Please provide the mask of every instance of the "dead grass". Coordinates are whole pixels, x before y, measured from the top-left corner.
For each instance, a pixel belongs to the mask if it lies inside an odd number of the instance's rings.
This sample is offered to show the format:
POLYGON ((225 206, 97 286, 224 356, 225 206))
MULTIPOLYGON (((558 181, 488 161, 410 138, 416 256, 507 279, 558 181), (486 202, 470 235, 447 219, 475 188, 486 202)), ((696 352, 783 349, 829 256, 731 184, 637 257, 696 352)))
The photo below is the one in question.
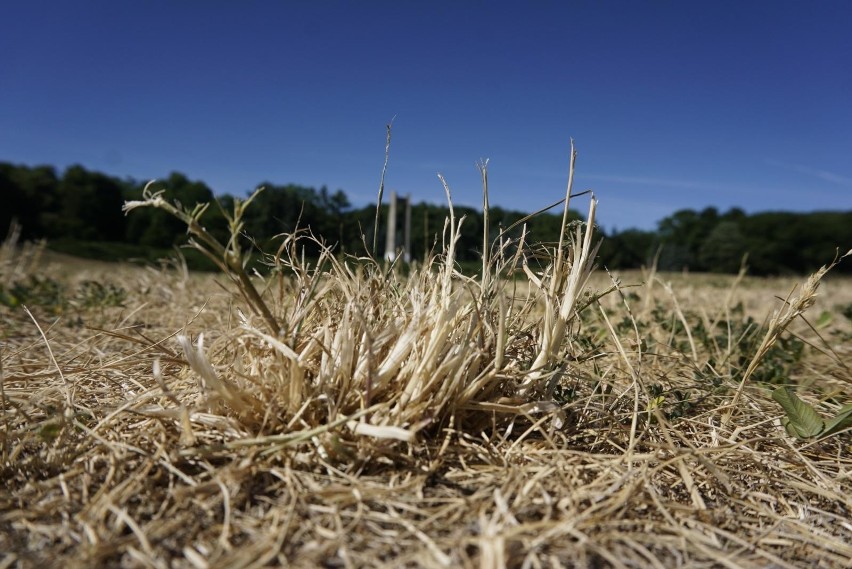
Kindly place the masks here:
POLYGON ((779 383, 798 386, 800 396, 826 415, 850 401, 850 328, 841 311, 852 304, 852 282, 826 279, 808 314, 819 326, 794 317, 771 346, 763 346, 765 315, 782 308, 794 281, 627 273, 616 288, 608 275, 590 273, 594 242, 586 226, 566 229, 566 244, 549 267, 528 267, 526 283, 501 279, 514 262, 511 246, 495 250, 480 280, 454 274, 452 248, 460 220, 450 219, 442 260, 405 278, 379 264, 348 264, 330 255, 310 267, 299 259, 297 238, 290 236, 270 259, 273 271, 252 283, 269 315, 240 287, 238 252, 225 247, 227 277, 202 277, 180 271, 51 262, 7 245, 0 260, 0 281, 6 289, 33 276, 65 287, 54 304, 35 294, 17 306, 1 307, 0 388, 3 491, 0 496, 0 567, 761 567, 848 567, 852 556, 850 432, 816 440, 791 439, 779 422, 782 412, 769 393, 779 383), (126 294, 87 301, 85 282, 109 284, 126 294), (766 352, 745 383, 742 377, 758 350, 766 352))

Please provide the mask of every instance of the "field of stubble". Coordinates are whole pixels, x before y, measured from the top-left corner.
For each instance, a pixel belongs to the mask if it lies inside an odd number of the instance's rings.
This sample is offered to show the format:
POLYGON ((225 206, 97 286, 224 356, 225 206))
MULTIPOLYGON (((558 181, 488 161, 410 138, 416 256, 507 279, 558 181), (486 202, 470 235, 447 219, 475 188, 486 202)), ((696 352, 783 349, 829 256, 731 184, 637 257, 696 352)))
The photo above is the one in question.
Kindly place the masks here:
POLYGON ((780 422, 786 413, 770 394, 779 386, 788 386, 827 420, 852 401, 852 281, 827 276, 813 304, 771 343, 737 395, 742 377, 764 340, 771 315, 804 279, 632 273, 618 275, 620 287, 598 269, 578 296, 564 335, 545 368, 534 365, 554 324, 533 278, 487 286, 436 270, 405 277, 332 265, 319 276, 297 268, 258 285, 281 330, 271 332, 235 284, 225 277, 84 262, 39 251, 5 248, 0 269, 3 303, 0 307, 0 567, 848 567, 852 558, 852 450, 849 429, 823 437, 792 437, 780 422))

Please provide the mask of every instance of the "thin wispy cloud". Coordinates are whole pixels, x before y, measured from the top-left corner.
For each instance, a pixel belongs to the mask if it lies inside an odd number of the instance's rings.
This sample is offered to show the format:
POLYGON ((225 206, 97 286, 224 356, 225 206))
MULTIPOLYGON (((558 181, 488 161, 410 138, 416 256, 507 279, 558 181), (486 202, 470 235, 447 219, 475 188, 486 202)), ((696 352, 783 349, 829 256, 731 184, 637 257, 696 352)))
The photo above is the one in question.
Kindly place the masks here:
POLYGON ((637 176, 604 175, 594 174, 582 175, 582 178, 593 180, 624 184, 687 189, 714 191, 721 191, 735 189, 733 185, 710 183, 700 181, 637 176))
POLYGON ((772 166, 783 168, 787 170, 793 171, 812 176, 825 181, 840 185, 852 187, 852 178, 845 176, 836 173, 799 164, 782 162, 775 160, 767 159, 766 163, 772 166))

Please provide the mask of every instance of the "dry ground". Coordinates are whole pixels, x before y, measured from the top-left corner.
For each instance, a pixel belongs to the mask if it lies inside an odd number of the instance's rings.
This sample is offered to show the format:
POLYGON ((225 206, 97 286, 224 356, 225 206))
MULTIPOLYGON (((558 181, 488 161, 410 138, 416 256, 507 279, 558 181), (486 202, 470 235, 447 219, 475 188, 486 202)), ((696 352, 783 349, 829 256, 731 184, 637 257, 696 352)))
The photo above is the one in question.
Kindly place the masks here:
MULTIPOLYGON (((424 425, 405 422, 400 431, 358 432, 342 413, 319 425, 312 406, 324 404, 323 394, 294 411, 286 396, 294 379, 273 354, 264 353, 240 324, 246 304, 224 277, 39 258, 32 251, 5 253, 0 281, 7 289, 20 282, 18 306, 0 306, 1 421, 0 426, 0 567, 849 567, 852 562, 852 460, 849 431, 821 440, 791 439, 778 421, 784 414, 770 396, 770 385, 790 384, 825 416, 852 400, 850 380, 852 281, 829 277, 807 316, 814 328, 797 319, 746 387, 729 424, 723 421, 742 373, 760 340, 758 327, 800 279, 746 279, 735 287, 732 276, 622 274, 622 288, 589 305, 571 327, 561 362, 547 379, 548 388, 528 398, 518 389, 533 358, 540 307, 519 313, 527 322, 509 322, 504 363, 493 368, 500 388, 446 412, 421 408, 424 425), (202 333, 205 356, 216 372, 265 405, 260 415, 247 415, 232 400, 212 401, 178 334, 196 341, 202 333)), ((318 304, 319 315, 305 316, 305 325, 329 325, 328 337, 349 318, 339 304, 318 304)), ((302 351, 306 384, 320 382, 330 346, 302 351)), ((598 271, 589 288, 605 291, 612 283, 598 271)), ((523 297, 530 285, 507 283, 505 293, 523 297)), ((380 398, 378 392, 362 396, 364 409, 380 398)), ((478 370, 490 370, 486 344, 478 370)), ((403 293, 395 299, 404 313, 410 308, 403 293)), ((383 336, 372 338, 378 355, 383 336)))

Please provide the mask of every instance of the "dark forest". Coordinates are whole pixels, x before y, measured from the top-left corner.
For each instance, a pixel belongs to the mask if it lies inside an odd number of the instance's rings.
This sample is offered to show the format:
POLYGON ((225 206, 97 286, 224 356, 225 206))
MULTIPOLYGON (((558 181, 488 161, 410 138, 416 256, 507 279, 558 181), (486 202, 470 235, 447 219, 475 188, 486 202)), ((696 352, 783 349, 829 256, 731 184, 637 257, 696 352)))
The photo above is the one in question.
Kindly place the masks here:
MULTIPOLYGON (((722 212, 710 206, 700 211, 680 210, 659 221, 655 231, 629 230, 599 234, 603 239, 598 263, 611 269, 628 269, 649 266, 656 257, 659 270, 726 273, 738 271, 746 254, 750 275, 801 274, 832 261, 838 249, 842 253, 852 248, 852 211, 747 213, 737 208, 722 212)), ((7 232, 14 222, 20 227, 22 240, 46 240, 49 248, 80 256, 112 260, 135 259, 151 260, 168 255, 187 240, 184 226, 165 212, 147 208, 123 214, 123 202, 140 199, 146 182, 116 178, 75 165, 60 173, 51 166, 26 166, 0 162, 0 191, 4 205, 0 214, 0 231, 7 232)), ((263 182, 257 185, 265 188, 248 210, 244 231, 261 251, 275 250, 277 236, 300 229, 308 231, 341 254, 364 255, 372 242, 375 204, 354 208, 344 191, 263 182)), ((226 240, 227 226, 222 210, 229 211, 235 197, 215 194, 205 183, 174 172, 153 187, 166 190, 165 197, 189 206, 199 203, 219 202, 207 209, 203 220, 209 232, 226 240)), ((411 259, 422 260, 433 250, 438 251, 448 207, 421 202, 411 206, 411 259)), ((455 207, 457 217, 465 216, 458 252, 459 262, 480 260, 483 221, 481 212, 472 208, 455 207)), ((535 247, 555 244, 560 236, 561 208, 526 219, 527 241, 535 247)), ((492 206, 488 212, 493 239, 530 213, 492 206)), ((319 252, 305 239, 305 254, 309 257, 319 252)), ((852 273, 852 263, 840 264, 840 272, 852 273)), ((517 238, 523 225, 519 225, 506 234, 517 238)), ((379 242, 384 244, 385 227, 379 227, 379 242)), ((571 212, 575 219, 582 220, 580 213, 571 212)), ((191 254, 188 260, 200 267, 191 254)), ((387 219, 385 204, 382 219, 387 219)))

